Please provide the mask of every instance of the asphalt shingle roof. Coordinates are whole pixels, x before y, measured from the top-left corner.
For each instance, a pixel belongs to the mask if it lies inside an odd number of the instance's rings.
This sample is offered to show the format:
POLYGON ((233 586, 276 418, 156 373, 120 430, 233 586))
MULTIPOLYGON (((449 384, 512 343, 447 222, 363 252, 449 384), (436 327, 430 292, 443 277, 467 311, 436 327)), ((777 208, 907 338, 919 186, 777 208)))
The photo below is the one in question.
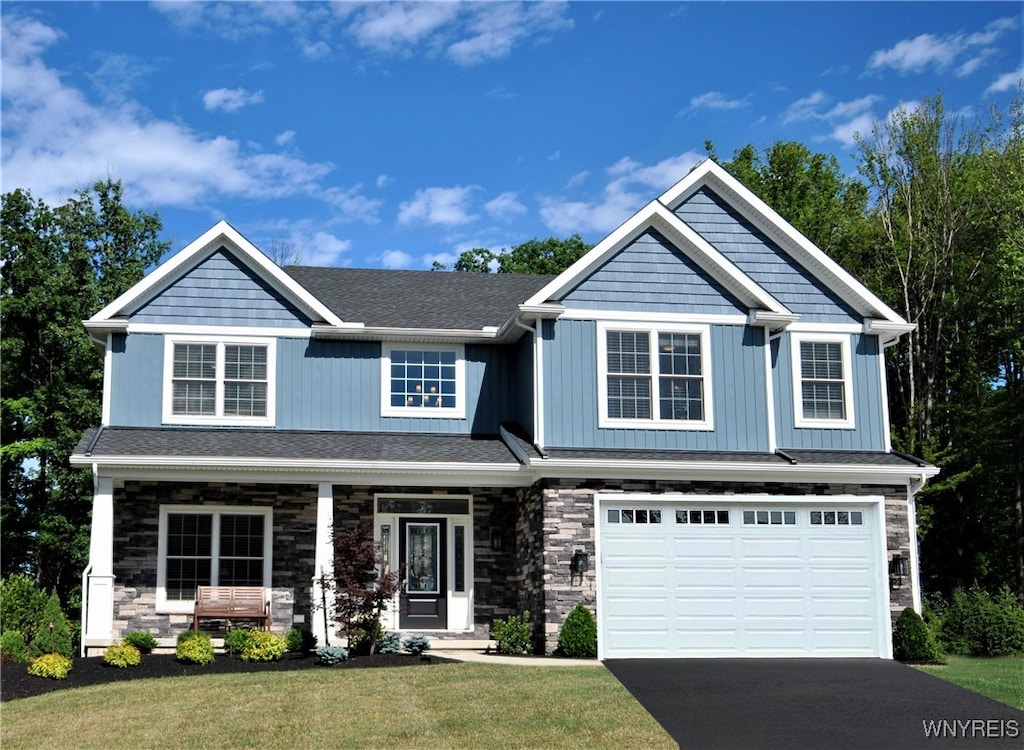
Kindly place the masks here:
POLYGON ((257 458, 295 460, 335 460, 417 462, 446 462, 519 465, 517 461, 498 435, 482 437, 463 435, 384 432, 379 433, 256 429, 105 427, 96 440, 96 428, 87 430, 74 451, 76 456, 103 457, 121 456, 141 458, 148 457, 194 457, 199 461, 211 458, 257 458))
POLYGON ((500 326, 515 314, 518 306, 546 285, 554 276, 370 269, 330 268, 287 266, 283 270, 345 321, 375 327, 478 330, 486 326, 500 326))

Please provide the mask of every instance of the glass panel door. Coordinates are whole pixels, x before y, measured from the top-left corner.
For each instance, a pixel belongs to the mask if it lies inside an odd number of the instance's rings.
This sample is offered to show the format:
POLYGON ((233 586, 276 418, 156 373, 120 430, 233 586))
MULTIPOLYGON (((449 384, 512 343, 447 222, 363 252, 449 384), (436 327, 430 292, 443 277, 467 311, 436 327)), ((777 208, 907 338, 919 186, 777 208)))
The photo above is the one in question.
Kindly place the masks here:
POLYGON ((412 594, 439 593, 440 569, 439 539, 440 535, 439 524, 433 523, 409 523, 406 527, 408 556, 406 574, 406 591, 412 594))

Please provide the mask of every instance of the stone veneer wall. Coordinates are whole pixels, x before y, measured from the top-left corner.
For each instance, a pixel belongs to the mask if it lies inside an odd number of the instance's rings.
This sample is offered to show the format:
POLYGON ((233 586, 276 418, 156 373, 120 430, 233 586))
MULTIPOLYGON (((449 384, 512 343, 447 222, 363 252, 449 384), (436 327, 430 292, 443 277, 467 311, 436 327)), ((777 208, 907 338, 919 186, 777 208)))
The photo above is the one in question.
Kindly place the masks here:
MULTIPOLYGON (((519 539, 534 540, 533 545, 525 541, 518 561, 523 583, 520 599, 521 607, 530 609, 534 617, 538 651, 550 652, 556 649, 558 633, 568 613, 579 601, 594 610, 596 599, 596 567, 598 563, 594 530, 594 495, 598 492, 617 492, 696 495, 718 495, 762 493, 772 495, 869 495, 885 497, 887 561, 898 551, 908 557, 910 543, 906 487, 850 484, 784 483, 681 482, 616 480, 599 481, 563 479, 541 481, 524 494, 517 526, 519 539), (589 567, 581 582, 570 580, 570 559, 577 548, 589 555, 589 567)), ((890 609, 893 620, 911 601, 911 586, 909 578, 901 587, 890 591, 890 609)))
POLYGON ((515 533, 517 489, 460 487, 430 488, 410 486, 360 486, 334 485, 334 522, 337 527, 352 528, 362 523, 371 524, 374 516, 374 496, 380 494, 425 496, 467 495, 472 497, 473 524, 474 632, 467 634, 446 633, 445 638, 488 638, 493 617, 503 617, 516 611, 520 579, 513 567, 518 542, 515 533))
POLYGON ((273 507, 272 588, 272 628, 280 633, 294 627, 309 627, 309 604, 313 571, 317 492, 316 485, 298 485, 131 481, 114 492, 114 638, 132 631, 146 631, 163 638, 171 638, 192 626, 191 614, 158 614, 155 608, 156 598, 159 507, 166 504, 204 506, 273 507))

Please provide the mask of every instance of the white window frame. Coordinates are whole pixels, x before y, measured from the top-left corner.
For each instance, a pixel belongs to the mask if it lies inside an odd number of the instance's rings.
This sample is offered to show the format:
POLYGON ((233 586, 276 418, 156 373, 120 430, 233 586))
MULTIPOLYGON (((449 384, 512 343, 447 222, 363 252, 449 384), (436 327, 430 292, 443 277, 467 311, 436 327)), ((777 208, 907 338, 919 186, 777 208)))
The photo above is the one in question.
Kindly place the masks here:
POLYGON ((226 338, 206 336, 176 336, 165 335, 163 386, 162 420, 164 424, 274 426, 276 409, 276 338, 236 337, 226 338), (181 344, 216 345, 216 390, 214 415, 197 415, 175 414, 173 410, 174 347, 181 344), (265 416, 224 415, 225 350, 228 345, 267 347, 267 407, 265 416))
POLYGON ((465 356, 464 345, 459 344, 447 345, 437 345, 394 342, 383 342, 382 346, 381 361, 381 415, 388 417, 447 418, 464 419, 466 411, 466 397, 465 356), (455 354, 455 407, 405 406, 391 406, 391 353, 395 350, 403 350, 423 352, 442 352, 455 354))
POLYGON ((271 574, 273 567, 272 560, 273 512, 271 507, 204 505, 161 505, 159 509, 156 606, 157 613, 194 613, 194 600, 171 600, 167 599, 166 577, 168 518, 170 514, 204 514, 213 516, 211 532, 212 537, 211 558, 211 585, 216 585, 218 570, 220 535, 220 518, 224 515, 264 515, 263 581, 262 585, 269 590, 272 582, 271 574))
POLYGON ((791 337, 791 350, 794 408, 794 425, 798 428, 850 429, 855 427, 852 373, 851 340, 849 335, 832 333, 804 332, 792 332, 791 337), (801 344, 806 342, 840 344, 841 360, 843 375, 842 386, 845 414, 844 419, 805 418, 803 410, 801 344))
POLYGON ((597 321, 598 426, 602 428, 616 428, 698 430, 709 431, 714 429, 710 325, 689 325, 645 323, 637 323, 621 321, 597 321), (649 355, 651 359, 651 419, 625 419, 608 417, 607 335, 608 331, 645 333, 650 337, 649 355), (659 333, 671 333, 696 335, 700 336, 702 393, 704 418, 700 420, 676 420, 660 418, 658 381, 659 377, 657 337, 659 333))

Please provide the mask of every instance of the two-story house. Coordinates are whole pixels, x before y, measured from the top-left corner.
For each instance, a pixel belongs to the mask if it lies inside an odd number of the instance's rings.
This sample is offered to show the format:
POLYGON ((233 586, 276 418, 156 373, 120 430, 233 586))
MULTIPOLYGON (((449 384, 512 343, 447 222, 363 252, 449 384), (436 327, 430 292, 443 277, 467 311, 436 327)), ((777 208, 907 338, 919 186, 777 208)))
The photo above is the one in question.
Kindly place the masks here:
POLYGON ((891 656, 891 617, 919 602, 914 495, 937 468, 891 450, 883 351, 912 327, 710 159, 638 212, 558 277, 276 266, 226 222, 216 225, 84 323, 105 354, 102 425, 85 434, 71 461, 92 468, 95 479, 90 561, 83 577, 83 650, 105 646, 131 630, 147 630, 168 641, 190 624, 197 584, 260 585, 271 591, 273 627, 325 630, 318 579, 333 571, 332 529, 370 523, 393 568, 406 569, 406 588, 388 626, 438 637, 486 637, 492 618, 530 609, 539 645, 551 651, 567 612, 581 600, 597 612, 600 656, 891 656))

